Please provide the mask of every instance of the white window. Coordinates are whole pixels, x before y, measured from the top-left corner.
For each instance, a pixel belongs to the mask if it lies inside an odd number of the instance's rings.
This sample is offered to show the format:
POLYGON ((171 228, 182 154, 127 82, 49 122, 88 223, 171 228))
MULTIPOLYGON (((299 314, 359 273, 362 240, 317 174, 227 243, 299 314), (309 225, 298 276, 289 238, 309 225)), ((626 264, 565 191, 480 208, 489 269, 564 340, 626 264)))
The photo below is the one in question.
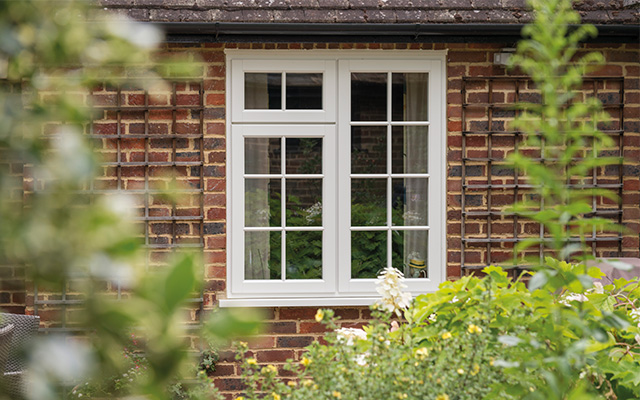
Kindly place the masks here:
POLYGON ((416 294, 432 291, 445 279, 446 263, 445 192, 445 100, 444 52, 431 52, 229 51, 227 55, 228 153, 228 298, 220 301, 222 306, 367 305, 376 299, 375 278, 382 268, 392 265, 405 273, 409 290, 416 294))

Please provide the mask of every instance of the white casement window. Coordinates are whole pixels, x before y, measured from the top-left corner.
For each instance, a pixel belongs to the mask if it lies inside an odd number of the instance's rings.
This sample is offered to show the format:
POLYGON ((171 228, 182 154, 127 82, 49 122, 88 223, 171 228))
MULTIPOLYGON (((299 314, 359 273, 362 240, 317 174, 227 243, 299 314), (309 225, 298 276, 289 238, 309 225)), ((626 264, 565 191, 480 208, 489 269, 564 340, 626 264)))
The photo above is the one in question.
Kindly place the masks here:
POLYGON ((367 305, 376 300, 375 277, 385 266, 392 265, 405 273, 410 292, 417 294, 436 290, 446 276, 445 81, 443 52, 240 51, 227 52, 228 156, 228 298, 221 300, 221 306, 312 306, 367 305))

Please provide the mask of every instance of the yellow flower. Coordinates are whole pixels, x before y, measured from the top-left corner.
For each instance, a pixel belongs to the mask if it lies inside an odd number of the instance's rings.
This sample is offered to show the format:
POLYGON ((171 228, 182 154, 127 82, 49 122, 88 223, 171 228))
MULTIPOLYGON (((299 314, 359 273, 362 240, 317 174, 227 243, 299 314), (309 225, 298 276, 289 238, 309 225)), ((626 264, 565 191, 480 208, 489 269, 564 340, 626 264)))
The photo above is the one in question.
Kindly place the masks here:
POLYGON ((421 347, 423 348, 419 348, 416 352, 416 357, 420 359, 423 359, 428 356, 428 349, 425 347, 421 347))
POLYGON ((441 394, 436 397, 436 400, 449 400, 449 396, 445 393, 441 394))
POLYGON ((254 358, 250 358, 246 360, 247 364, 252 365, 257 365, 257 360, 254 358))
POLYGON ((450 339, 452 336, 453 335, 449 332, 446 332, 442 334, 442 339, 450 339))
POLYGON ((461 375, 463 375, 465 371, 461 368, 458 368, 456 372, 461 375))
POLYGON ((245 400, 244 397, 240 396, 240 397, 235 398, 235 400, 245 400))
POLYGON ((318 309, 316 315, 315 314, 315 319, 318 323, 319 322, 323 321, 325 314, 323 310, 322 309, 318 309))
POLYGON ((474 376, 478 374, 480 370, 480 368, 478 364, 474 364, 473 366, 473 370, 471 371, 471 375, 474 376))
POLYGON ((274 392, 272 393, 271 394, 273 398, 273 400, 281 400, 281 396, 278 394, 274 392))
POLYGON ((295 387, 297 385, 296 381, 288 381, 287 384, 290 387, 295 387))
POLYGON ((262 368, 261 373, 264 374, 273 374, 277 373, 277 368, 273 365, 269 365, 267 366, 262 368))
POLYGON ((301 382, 302 386, 307 387, 309 387, 313 385, 313 381, 309 380, 310 379, 306 379, 301 382))
POLYGON ((471 334, 478 334, 482 333, 482 328, 479 327, 479 326, 472 324, 470 324, 468 328, 468 332, 471 334))
POLYGON ((338 399, 341 399, 341 393, 337 391, 333 391, 332 394, 332 396, 338 399))
POLYGON ((303 366, 308 367, 310 365, 312 361, 309 359, 305 357, 302 357, 301 361, 300 361, 303 366))
POLYGON ((398 393, 397 396, 398 399, 405 399, 409 396, 405 393, 398 393))

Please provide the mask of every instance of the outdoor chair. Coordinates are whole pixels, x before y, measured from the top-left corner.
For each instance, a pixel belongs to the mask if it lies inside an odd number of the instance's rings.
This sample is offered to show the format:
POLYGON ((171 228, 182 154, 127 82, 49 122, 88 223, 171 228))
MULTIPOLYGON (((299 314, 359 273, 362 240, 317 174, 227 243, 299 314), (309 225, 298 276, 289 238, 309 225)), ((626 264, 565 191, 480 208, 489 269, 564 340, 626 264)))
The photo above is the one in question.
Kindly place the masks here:
POLYGON ((25 398, 25 388, 23 380, 23 374, 27 366, 27 362, 24 351, 29 344, 35 337, 38 331, 39 325, 39 316, 0 313, 0 370, 1 374, 0 387, 1 398, 20 399, 25 398))

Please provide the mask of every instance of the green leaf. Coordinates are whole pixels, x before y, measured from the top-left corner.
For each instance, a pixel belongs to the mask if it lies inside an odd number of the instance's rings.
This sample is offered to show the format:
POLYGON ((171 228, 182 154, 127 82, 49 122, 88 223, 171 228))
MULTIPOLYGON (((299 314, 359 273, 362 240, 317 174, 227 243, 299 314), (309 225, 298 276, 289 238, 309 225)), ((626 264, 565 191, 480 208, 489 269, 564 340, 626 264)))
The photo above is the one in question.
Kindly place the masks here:
POLYGON ((532 277, 529 281, 529 289, 530 291, 534 291, 542 287, 548 283, 549 276, 548 278, 546 271, 537 271, 532 277))
POLYGON ((164 284, 164 300, 167 310, 172 312, 182 303, 189 298, 194 289, 196 281, 194 269, 194 260, 192 255, 184 255, 176 261, 175 261, 171 269, 170 273, 166 276, 164 284))

